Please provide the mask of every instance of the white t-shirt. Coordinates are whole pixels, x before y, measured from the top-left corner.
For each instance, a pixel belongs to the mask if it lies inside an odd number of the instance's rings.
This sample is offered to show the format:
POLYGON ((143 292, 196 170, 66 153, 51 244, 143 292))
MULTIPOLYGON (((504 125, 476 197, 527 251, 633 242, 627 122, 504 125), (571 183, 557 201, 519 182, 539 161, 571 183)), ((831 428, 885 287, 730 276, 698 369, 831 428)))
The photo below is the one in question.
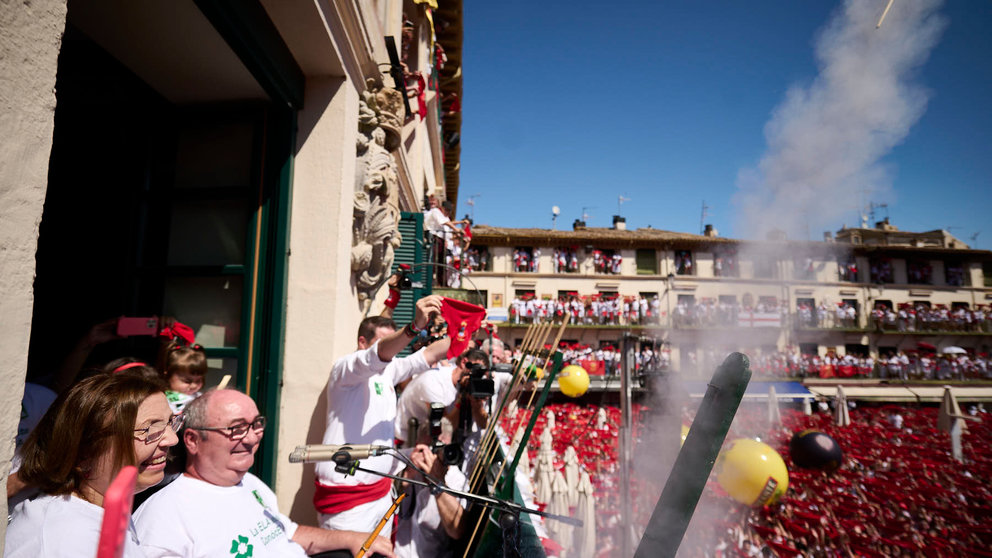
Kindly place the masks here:
MULTIPOLYGON (((430 368, 425 358, 423 349, 407 357, 385 362, 379 359, 376 344, 366 349, 357 351, 339 359, 333 366, 327 390, 327 419, 322 444, 360 444, 393 445, 394 423, 397 411, 397 399, 394 386, 430 368)), ((333 462, 323 462, 316 465, 317 476, 321 483, 328 485, 374 484, 383 478, 370 473, 358 472, 353 476, 335 472, 333 462)), ((388 455, 374 457, 362 460, 361 467, 383 472, 398 471, 394 466, 394 458, 388 455)))
MULTIPOLYGON (((423 349, 407 357, 385 362, 378 358, 376 343, 367 349, 357 351, 339 359, 333 366, 327 390, 327 424, 322 444, 371 444, 392 446, 397 403, 394 385, 431 368, 425 359, 423 349)), ((319 514, 321 528, 363 531, 372 531, 391 505, 392 497, 389 493, 381 498, 335 514, 319 514)), ((383 477, 361 471, 349 476, 336 471, 334 462, 321 462, 316 465, 316 473, 319 482, 325 485, 370 485, 380 481, 383 477)), ((361 460, 362 468, 398 475, 405 464, 388 454, 361 460)), ((391 523, 387 523, 380 535, 387 537, 391 534, 391 523)))
POLYGON ((204 558, 231 557, 240 558, 293 557, 304 558, 308 555, 301 546, 291 540, 298 525, 278 511, 276 495, 259 479, 248 472, 239 484, 228 487, 218 486, 183 475, 148 499, 133 515, 145 555, 150 558, 164 557, 204 558))
POLYGON ((165 393, 172 412, 176 414, 181 413, 187 404, 202 395, 202 392, 197 392, 193 395, 189 395, 184 393, 171 390, 166 390, 165 393))
POLYGON ((429 428, 428 422, 430 403, 441 403, 448 407, 455 401, 459 389, 452 383, 452 376, 455 366, 447 366, 428 370, 416 378, 406 386, 398 401, 396 417, 394 421, 394 434, 397 439, 406 440, 408 432, 408 422, 411 417, 416 418, 419 422, 419 432, 423 432, 425 428, 429 428))
POLYGON ((436 236, 442 236, 445 231, 445 224, 451 221, 440 209, 435 207, 424 213, 424 227, 436 236))
MULTIPOLYGON (((432 496, 429 489, 422 487, 417 487, 414 510, 411 518, 400 523, 393 552, 400 558, 436 557, 443 558, 453 556, 452 541, 442 526, 436 498, 432 496)), ((457 490, 465 491, 468 485, 466 477, 458 467, 449 466, 445 475, 444 483, 447 487, 457 490)), ((465 509, 466 500, 459 498, 459 504, 465 509)))
MULTIPOLYGON (((104 512, 103 508, 74 496, 56 496, 44 495, 32 500, 24 501, 15 507, 6 532, 4 558, 71 558, 96 556, 104 512)), ((125 538, 123 558, 145 558, 140 548, 133 523, 129 528, 129 536, 125 538)))

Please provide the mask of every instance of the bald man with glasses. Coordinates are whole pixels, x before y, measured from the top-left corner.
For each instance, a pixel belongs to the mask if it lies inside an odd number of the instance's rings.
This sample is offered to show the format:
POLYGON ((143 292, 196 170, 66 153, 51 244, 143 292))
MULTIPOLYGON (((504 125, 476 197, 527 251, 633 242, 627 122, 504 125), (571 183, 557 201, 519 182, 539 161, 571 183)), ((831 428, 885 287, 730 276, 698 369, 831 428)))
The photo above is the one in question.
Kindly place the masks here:
MULTIPOLYGON (((186 469, 180 477, 146 501, 133 515, 142 549, 148 557, 214 558, 224 556, 240 558, 303 557, 333 550, 346 550, 355 555, 367 539, 368 533, 331 530, 299 525, 278 511, 276 496, 261 480, 249 473, 266 427, 266 421, 251 398, 234 390, 209 391, 185 408, 186 424, 182 437, 188 453, 186 469)), ((376 539, 370 550, 391 557, 391 543, 381 537, 376 539)))

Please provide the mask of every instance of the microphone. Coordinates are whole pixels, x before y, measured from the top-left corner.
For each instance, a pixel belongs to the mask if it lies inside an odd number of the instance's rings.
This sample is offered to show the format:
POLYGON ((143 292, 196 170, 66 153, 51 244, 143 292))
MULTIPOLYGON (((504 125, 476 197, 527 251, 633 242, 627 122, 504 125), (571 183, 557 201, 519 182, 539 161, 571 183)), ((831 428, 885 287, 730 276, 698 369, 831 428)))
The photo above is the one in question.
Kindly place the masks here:
POLYGON ((311 463, 327 461, 332 461, 339 464, 381 455, 394 448, 389 446, 364 444, 360 445, 349 444, 341 445, 305 445, 297 446, 289 456, 290 463, 311 463))

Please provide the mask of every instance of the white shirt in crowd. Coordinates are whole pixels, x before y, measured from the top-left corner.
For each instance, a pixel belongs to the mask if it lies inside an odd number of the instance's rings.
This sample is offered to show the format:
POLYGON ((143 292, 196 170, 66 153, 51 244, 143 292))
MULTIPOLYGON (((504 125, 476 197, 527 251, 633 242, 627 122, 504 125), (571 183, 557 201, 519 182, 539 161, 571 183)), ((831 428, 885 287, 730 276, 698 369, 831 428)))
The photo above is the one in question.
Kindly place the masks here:
MULTIPOLYGON (((400 522, 393 551, 400 558, 414 558, 421 557, 446 558, 454 555, 452 541, 441 524, 441 519, 436 500, 427 488, 417 487, 414 510, 410 519, 400 522)), ((467 478, 457 466, 449 466, 443 480, 446 486, 455 490, 466 491, 468 486, 467 478)), ((463 499, 458 499, 459 503, 464 509, 468 503, 463 499)))
MULTIPOLYGON (((385 362, 378 357, 378 341, 368 348, 356 351, 338 360, 333 366, 328 384, 326 428, 321 444, 358 444, 393 445, 394 423, 397 411, 397 398, 394 386, 430 368, 421 350, 407 357, 385 362)), ((361 531, 372 531, 393 502, 388 492, 384 497, 336 514, 320 514, 320 526, 324 528, 361 531)), ((351 476, 336 472, 334 462, 321 462, 316 465, 317 478, 323 485, 370 485, 379 481, 384 477, 360 471, 351 476)), ((363 468, 391 474, 398 474, 403 469, 403 463, 388 454, 361 460, 363 468)), ((391 525, 387 523, 381 534, 387 538, 391 533, 391 525)))
MULTIPOLYGON (((74 496, 57 496, 43 495, 35 499, 22 502, 16 506, 6 531, 4 558, 70 558, 96 556, 104 512, 103 508, 74 496)), ((146 556, 138 546, 138 538, 132 523, 126 535, 123 558, 142 558, 146 556)))
POLYGON ((248 472, 239 484, 230 487, 218 486, 183 475, 148 499, 134 514, 134 520, 143 550, 148 558, 168 557, 201 558, 229 557, 242 558, 293 557, 304 558, 308 555, 301 546, 291 540, 298 525, 278 511, 276 495, 259 479, 248 472))
POLYGON ((415 440, 407 440, 409 419, 416 418, 419 424, 418 432, 423 432, 428 428, 429 408, 431 403, 441 403, 447 407, 453 404, 458 394, 458 389, 452 381, 452 376, 455 366, 446 366, 429 370, 417 377, 407 385, 399 399, 396 416, 394 423, 394 434, 396 438, 410 442, 415 442, 415 440))

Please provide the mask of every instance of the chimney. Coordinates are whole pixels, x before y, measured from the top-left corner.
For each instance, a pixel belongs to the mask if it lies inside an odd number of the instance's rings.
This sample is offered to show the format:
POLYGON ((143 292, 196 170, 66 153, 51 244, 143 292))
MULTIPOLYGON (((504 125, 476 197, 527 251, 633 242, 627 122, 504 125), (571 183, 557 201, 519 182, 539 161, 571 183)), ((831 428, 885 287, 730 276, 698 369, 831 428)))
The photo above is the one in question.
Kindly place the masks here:
POLYGON ((718 237, 718 231, 714 228, 712 224, 706 224, 704 228, 704 236, 709 237, 718 237))
POLYGON ((832 231, 824 231, 823 236, 823 241, 829 243, 833 242, 834 240, 833 236, 831 232, 832 231))
POLYGON ((624 217, 617 215, 613 215, 613 230, 626 230, 626 225, 624 217))
POLYGON ((586 229, 586 222, 578 219, 576 219, 573 223, 573 230, 582 230, 586 229))

